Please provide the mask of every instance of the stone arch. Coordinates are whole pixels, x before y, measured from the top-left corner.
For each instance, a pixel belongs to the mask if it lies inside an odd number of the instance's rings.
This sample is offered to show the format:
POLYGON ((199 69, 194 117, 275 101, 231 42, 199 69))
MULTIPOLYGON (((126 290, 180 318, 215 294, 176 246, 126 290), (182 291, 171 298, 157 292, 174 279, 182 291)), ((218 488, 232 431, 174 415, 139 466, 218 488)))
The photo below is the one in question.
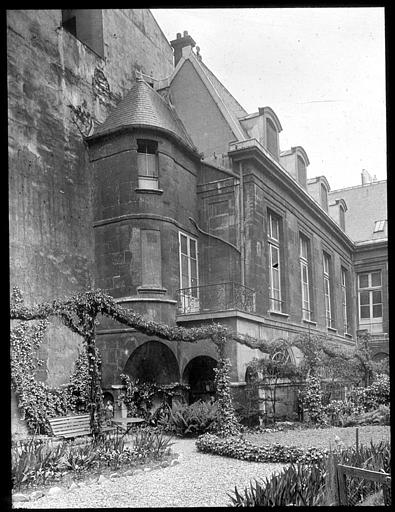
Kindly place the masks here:
POLYGON ((389 354, 385 352, 378 352, 372 357, 373 361, 377 362, 382 361, 389 357, 389 354))
POLYGON ((192 358, 185 367, 182 378, 183 383, 189 385, 190 387, 188 395, 188 400, 190 404, 200 399, 207 401, 215 395, 215 385, 214 387, 215 374, 214 369, 217 365, 217 361, 212 357, 205 355, 202 355, 192 358))
POLYGON ((139 379, 140 381, 151 382, 158 384, 168 384, 180 381, 180 374, 178 362, 172 350, 163 343, 159 341, 152 340, 144 343, 135 349, 129 357, 124 368, 124 373, 128 375, 131 379, 139 379))

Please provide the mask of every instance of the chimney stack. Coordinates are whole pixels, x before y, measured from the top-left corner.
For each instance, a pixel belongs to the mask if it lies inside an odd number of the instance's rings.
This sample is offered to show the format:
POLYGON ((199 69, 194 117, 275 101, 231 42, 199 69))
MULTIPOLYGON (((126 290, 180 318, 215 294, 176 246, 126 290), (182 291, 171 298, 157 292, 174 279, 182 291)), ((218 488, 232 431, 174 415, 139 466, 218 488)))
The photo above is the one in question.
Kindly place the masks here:
POLYGON ((174 50, 174 66, 176 67, 178 63, 182 56, 182 49, 185 47, 190 46, 193 48, 196 44, 192 37, 188 33, 186 30, 181 37, 181 33, 177 33, 175 40, 169 41, 174 50))

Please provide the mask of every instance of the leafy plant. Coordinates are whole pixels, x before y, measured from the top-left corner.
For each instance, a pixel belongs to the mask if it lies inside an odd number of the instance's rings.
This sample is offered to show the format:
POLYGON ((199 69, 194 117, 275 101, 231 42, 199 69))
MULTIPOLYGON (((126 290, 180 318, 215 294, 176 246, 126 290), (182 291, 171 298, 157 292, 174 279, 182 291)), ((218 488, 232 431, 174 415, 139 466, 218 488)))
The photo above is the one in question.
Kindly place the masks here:
POLYGON ((323 395, 319 378, 313 375, 309 375, 303 388, 299 393, 299 399, 304 411, 308 413, 309 419, 312 423, 325 423, 326 417, 324 413, 323 400, 323 395))
POLYGON ((255 481, 255 485, 251 482, 249 488, 244 489, 244 493, 239 493, 236 486, 233 496, 229 494, 232 506, 242 507, 261 506, 284 506, 288 505, 307 506, 316 506, 322 503, 323 499, 323 488, 325 484, 325 479, 322 467, 315 465, 291 464, 288 468, 284 470, 279 474, 275 474, 269 478, 267 476, 264 482, 255 481))
MULTIPOLYGON (((322 457, 309 464, 303 463, 292 463, 279 474, 275 474, 261 481, 250 482, 250 486, 239 492, 236 486, 233 493, 229 495, 231 502, 231 506, 241 507, 254 506, 318 506, 327 505, 327 487, 328 457, 322 457)), ((376 445, 372 443, 368 446, 351 447, 346 449, 340 448, 331 454, 336 458, 337 463, 378 471, 390 472, 391 451, 389 442, 382 442, 376 445)), ((368 495, 377 493, 377 484, 359 479, 351 479, 348 483, 348 497, 350 501, 356 504, 368 495)))
POLYGON ((175 402, 169 412, 168 417, 161 420, 159 423, 164 429, 173 433, 179 436, 196 436, 204 433, 213 428, 218 420, 218 407, 216 403, 204 402, 200 400, 190 405, 175 402))

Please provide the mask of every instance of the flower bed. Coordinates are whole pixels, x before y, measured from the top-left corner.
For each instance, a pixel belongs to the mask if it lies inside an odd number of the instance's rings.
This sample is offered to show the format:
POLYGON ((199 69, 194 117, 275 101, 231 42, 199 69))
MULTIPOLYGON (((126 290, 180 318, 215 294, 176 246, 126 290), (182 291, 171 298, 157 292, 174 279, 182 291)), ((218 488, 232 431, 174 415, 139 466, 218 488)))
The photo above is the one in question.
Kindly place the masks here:
POLYGON ((132 439, 131 443, 127 446, 122 439, 110 436, 98 442, 90 439, 84 444, 78 444, 69 441, 53 442, 49 440, 31 438, 32 440, 15 442, 11 449, 12 461, 12 483, 14 489, 22 489, 61 480, 70 476, 79 477, 95 471, 126 469, 155 461, 157 462, 170 455, 171 439, 155 429, 146 428, 140 430, 132 439))
POLYGON ((327 455, 328 450, 316 448, 303 449, 295 446, 284 446, 280 444, 266 445, 258 446, 241 437, 235 437, 221 438, 212 434, 204 434, 197 439, 196 444, 198 450, 204 453, 208 453, 230 457, 248 461, 271 463, 278 462, 290 463, 290 462, 313 463, 321 461, 327 455))

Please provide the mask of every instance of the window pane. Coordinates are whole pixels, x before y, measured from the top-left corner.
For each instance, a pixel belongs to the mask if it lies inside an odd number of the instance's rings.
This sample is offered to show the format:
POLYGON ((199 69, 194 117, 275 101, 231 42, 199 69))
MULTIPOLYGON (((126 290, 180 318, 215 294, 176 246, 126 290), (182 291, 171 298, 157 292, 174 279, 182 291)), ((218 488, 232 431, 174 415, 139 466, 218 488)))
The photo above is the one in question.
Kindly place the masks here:
POLYGON ((342 268, 341 275, 341 281, 343 286, 345 287, 346 285, 346 271, 343 269, 342 268))
POLYGON ((371 275, 371 286, 381 286, 381 272, 373 272, 371 275))
POLYGON ((191 279, 196 279, 197 275, 197 264, 196 260, 192 260, 191 258, 191 279))
POLYGON ((187 254, 188 253, 187 248, 187 237, 183 235, 181 235, 181 251, 183 254, 187 254))
POLYGON ((360 298, 360 304, 363 305, 369 305, 369 299, 370 295, 369 292, 362 292, 359 294, 360 298))
POLYGON ((381 295, 381 291, 374 291, 372 292, 373 296, 373 304, 380 304, 382 302, 381 295))
POLYGON ((376 318, 381 318, 382 316, 382 306, 381 304, 379 305, 374 305, 373 308, 373 317, 376 318))
POLYGON ((278 240, 279 240, 279 223, 277 218, 270 214, 270 235, 273 239, 278 240))
POLYGON ((279 265, 279 252, 277 248, 273 246, 269 246, 271 247, 271 263, 272 267, 277 269, 279 265))
POLYGON ((195 240, 190 239, 190 254, 191 258, 197 259, 196 258, 196 244, 195 240))
POLYGON ((359 277, 359 288, 367 288, 369 285, 368 278, 368 274, 360 274, 359 277))
POLYGON ((368 306, 362 306, 361 304, 360 309, 360 318, 364 319, 365 318, 370 318, 370 307, 368 306))
MULTIPOLYGON (((183 255, 181 255, 182 274, 182 275, 187 276, 188 276, 188 260, 187 256, 183 255)), ((188 287, 188 284, 187 285, 188 287)))
POLYGON ((308 267, 304 266, 302 268, 303 277, 301 278, 303 278, 303 282, 306 283, 308 282, 307 268, 308 267))
POLYGON ((326 279, 324 281, 324 289, 325 295, 329 295, 329 281, 330 280, 326 279))
POLYGON ((308 258, 308 244, 307 240, 303 237, 301 237, 300 240, 300 256, 307 260, 308 258))
POLYGON ((280 285, 279 278, 279 273, 277 270, 273 269, 272 274, 273 277, 273 281, 272 285, 273 289, 279 289, 280 285))
POLYGON ((329 274, 329 264, 330 260, 329 256, 324 253, 323 257, 323 261, 324 273, 329 274))

